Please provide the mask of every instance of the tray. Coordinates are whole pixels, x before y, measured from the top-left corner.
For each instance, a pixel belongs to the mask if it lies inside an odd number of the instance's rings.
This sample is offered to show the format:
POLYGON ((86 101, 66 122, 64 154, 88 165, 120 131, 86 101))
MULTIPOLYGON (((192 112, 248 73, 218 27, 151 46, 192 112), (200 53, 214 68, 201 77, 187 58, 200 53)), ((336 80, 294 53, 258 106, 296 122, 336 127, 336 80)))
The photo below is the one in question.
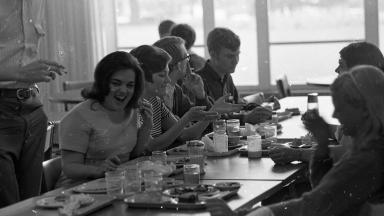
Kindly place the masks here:
MULTIPOLYGON (((100 209, 112 204, 112 203, 114 199, 107 195, 98 194, 94 194, 90 196, 95 200, 93 202, 88 205, 84 205, 84 206, 79 208, 75 210, 75 215, 80 216, 88 215, 89 214, 100 209)), ((58 208, 62 206, 58 206, 54 208, 40 207, 36 202, 36 206, 40 208, 46 208, 45 212, 47 212, 47 215, 57 215, 58 213, 57 207, 58 208)))
MULTIPOLYGON (((197 210, 206 208, 206 201, 188 202, 179 202, 178 199, 164 194, 160 192, 146 192, 148 193, 142 192, 144 193, 139 193, 131 196, 124 199, 124 202, 127 203, 128 208, 146 208, 165 209, 188 210, 197 210)), ((237 194, 237 190, 225 190, 217 192, 218 194, 210 198, 217 198, 225 200, 237 194)))
MULTIPOLYGON (((45 197, 37 200, 36 202, 36 206, 42 208, 58 208, 63 207, 63 206, 68 199, 69 201, 69 195, 68 197, 60 196, 48 196, 50 197, 45 197), (61 198, 64 197, 64 199, 61 198)), ((95 200, 92 196, 82 195, 72 195, 74 196, 78 196, 81 198, 80 203, 81 206, 84 206, 92 204, 95 200)))

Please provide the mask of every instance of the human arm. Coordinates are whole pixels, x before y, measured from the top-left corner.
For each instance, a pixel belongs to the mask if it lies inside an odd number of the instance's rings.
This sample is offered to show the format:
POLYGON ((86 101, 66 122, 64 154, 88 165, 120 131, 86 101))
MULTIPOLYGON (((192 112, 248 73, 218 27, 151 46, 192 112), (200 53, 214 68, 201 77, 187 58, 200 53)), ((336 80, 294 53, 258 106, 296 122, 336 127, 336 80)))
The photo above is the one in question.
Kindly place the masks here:
POLYGON ((61 75, 66 72, 64 70, 64 66, 52 61, 42 60, 38 60, 21 67, 16 67, 0 68, 0 81, 18 81, 30 83, 48 82, 55 79, 56 74, 61 75))
POLYGON ((246 123, 255 124, 263 122, 271 118, 272 116, 272 110, 265 107, 259 106, 258 106, 253 109, 254 110, 247 112, 234 115, 239 117, 236 118, 240 118, 241 122, 246 123))
POLYGON ((85 159, 85 155, 83 153, 67 150, 62 150, 62 163, 63 171, 66 176, 71 179, 92 179, 104 177, 104 173, 107 171, 111 171, 116 169, 121 162, 119 157, 117 155, 110 157, 105 160, 98 166, 87 165, 84 163, 85 159))
POLYGON ((269 150, 269 155, 272 160, 277 164, 284 164, 289 163, 294 161, 298 161, 309 162, 311 158, 314 151, 314 149, 310 148, 292 148, 288 146, 282 145, 278 145, 280 146, 276 146, 269 150))
MULTIPOLYGON (((159 136, 152 139, 149 143, 148 150, 151 151, 158 150, 162 150, 166 148, 173 143, 176 139, 183 140, 189 136, 194 136, 197 132, 193 130, 188 132, 193 132, 193 135, 186 135, 188 129, 184 128, 192 121, 207 120, 212 120, 218 118, 218 114, 216 112, 208 111, 204 111, 205 107, 192 107, 189 111, 178 120, 168 109, 166 116, 162 121, 162 127, 165 132, 159 136), (184 133, 182 138, 179 138, 183 132, 184 133)), ((204 127, 203 123, 200 123, 200 127, 204 127)), ((205 129, 202 129, 201 133, 205 129)))
POLYGON ((152 138, 151 136, 151 132, 153 124, 153 113, 152 106, 149 102, 143 101, 142 100, 139 110, 141 115, 143 119, 143 123, 139 129, 138 132, 137 139, 137 143, 134 149, 132 150, 130 159, 133 158, 137 157, 143 154, 148 147, 149 143, 150 142, 152 138))
POLYGON ((115 169, 121 162, 120 158, 116 155, 112 155, 96 165, 85 164, 86 156, 90 143, 90 137, 93 130, 91 124, 87 122, 81 113, 78 108, 74 108, 60 121, 59 128, 59 138, 60 148, 62 155, 62 165, 64 174, 69 178, 78 179, 97 178, 103 176, 104 171, 115 169))
POLYGON ((384 179, 382 173, 384 162, 382 158, 383 151, 377 152, 370 150, 369 151, 359 152, 348 158, 344 158, 341 162, 332 168, 323 178, 319 184, 310 192, 304 194, 301 198, 269 206, 276 216, 282 215, 286 216, 295 215, 301 216, 308 215, 318 216, 337 215, 344 213, 349 210, 353 211, 357 207, 366 202, 369 197, 382 188, 384 179))
POLYGON ((267 207, 258 207, 251 209, 246 209, 244 208, 234 211, 230 208, 226 202, 220 199, 209 199, 207 200, 206 201, 207 209, 210 213, 211 216, 245 216, 243 215, 250 216, 274 216, 272 211, 267 207))

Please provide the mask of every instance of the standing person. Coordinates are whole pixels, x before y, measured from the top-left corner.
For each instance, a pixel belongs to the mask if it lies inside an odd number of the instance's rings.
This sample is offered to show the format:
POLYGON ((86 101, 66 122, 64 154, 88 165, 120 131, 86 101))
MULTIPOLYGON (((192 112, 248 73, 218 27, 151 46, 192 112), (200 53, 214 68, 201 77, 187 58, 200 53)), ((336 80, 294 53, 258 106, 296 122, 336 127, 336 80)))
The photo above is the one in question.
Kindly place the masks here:
MULTIPOLYGON (((348 72, 342 74, 331 84, 331 92, 335 109, 333 116, 339 120, 344 127, 344 134, 353 137, 352 149, 341 158, 338 163, 333 165, 328 144, 329 131, 323 130, 327 123, 317 114, 305 125, 314 135, 318 143, 311 162, 311 181, 314 187, 310 192, 305 193, 299 198, 262 207, 248 214, 254 216, 322 216, 335 215, 342 216, 359 215, 363 205, 376 197, 381 195, 384 187, 384 96, 384 75, 382 71, 374 66, 363 65, 354 67, 348 72)), ((207 204, 211 215, 239 215, 231 211, 226 204, 219 200, 215 200, 207 204)))
POLYGON ((41 0, 1 0, 0 6, 0 120, 0 207, 8 205, 33 196, 39 195, 41 182, 44 145, 47 128, 47 119, 39 99, 39 92, 35 83, 52 81, 57 74, 61 75, 64 67, 54 62, 45 60, 38 60, 39 41, 44 34, 42 23, 45 1, 41 0))
MULTIPOLYGON (((201 76, 204 82, 205 92, 215 100, 227 94, 232 95, 234 103, 244 103, 244 100, 240 97, 232 79, 231 73, 234 73, 239 60, 240 48, 240 37, 229 29, 225 28, 215 28, 208 34, 207 43, 209 53, 211 57, 205 64, 203 68, 195 73, 201 76)), ((262 122, 270 118, 272 114, 271 110, 258 106, 251 111, 237 116, 241 121, 254 124, 262 122)), ((235 119, 235 116, 231 117, 235 119)))
POLYGON ((166 36, 169 36, 170 34, 170 32, 172 28, 175 24, 175 22, 171 20, 165 20, 161 21, 158 27, 158 29, 159 37, 162 38, 166 36))
POLYGON ((194 29, 190 25, 186 24, 176 24, 171 30, 170 35, 173 36, 181 37, 185 42, 185 48, 187 49, 188 53, 190 56, 190 60, 189 62, 191 67, 193 71, 197 71, 201 69, 204 65, 206 60, 202 57, 198 55, 194 52, 191 49, 195 42, 196 38, 196 34, 194 29))

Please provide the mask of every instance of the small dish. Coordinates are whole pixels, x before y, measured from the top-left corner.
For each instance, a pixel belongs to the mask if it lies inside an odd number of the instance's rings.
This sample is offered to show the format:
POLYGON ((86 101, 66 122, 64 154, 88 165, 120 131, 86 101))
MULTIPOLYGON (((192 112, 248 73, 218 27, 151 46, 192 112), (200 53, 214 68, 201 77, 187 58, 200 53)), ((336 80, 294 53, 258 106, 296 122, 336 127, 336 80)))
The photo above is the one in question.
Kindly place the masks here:
POLYGON ((241 186, 242 185, 238 182, 217 182, 219 183, 215 183, 214 186, 218 189, 222 191, 227 191, 238 190, 241 186))
POLYGON ((100 178, 100 179, 86 183, 84 183, 80 185, 73 188, 72 191, 77 193, 81 193, 98 194, 103 194, 107 193, 107 191, 106 182, 104 178, 100 178))

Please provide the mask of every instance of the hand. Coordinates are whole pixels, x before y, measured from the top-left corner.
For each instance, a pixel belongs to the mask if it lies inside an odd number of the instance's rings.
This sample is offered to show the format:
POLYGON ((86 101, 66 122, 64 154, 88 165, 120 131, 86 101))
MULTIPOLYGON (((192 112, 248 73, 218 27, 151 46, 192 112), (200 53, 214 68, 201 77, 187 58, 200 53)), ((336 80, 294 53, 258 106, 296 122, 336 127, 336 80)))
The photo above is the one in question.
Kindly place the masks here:
POLYGON ((238 214, 233 211, 231 209, 227 204, 226 202, 220 199, 207 199, 206 202, 207 210, 210 212, 211 216, 238 216, 236 215, 238 214))
POLYGON ((108 171, 112 171, 116 170, 121 163, 121 162, 120 158, 116 155, 109 157, 103 161, 101 165, 100 164, 101 168, 105 171, 104 172, 108 171))
POLYGON ((326 141, 328 138, 332 137, 331 134, 331 129, 330 127, 325 121, 316 111, 310 110, 308 111, 302 115, 302 120, 307 130, 311 132, 319 143, 320 145, 320 140, 326 141))
POLYGON ((220 113, 226 113, 237 112, 241 111, 244 106, 244 104, 237 104, 227 103, 226 101, 230 95, 225 95, 217 99, 213 105, 210 110, 213 111, 220 113))
POLYGON ((260 106, 258 106, 251 111, 245 114, 244 118, 244 122, 254 124, 260 123, 265 121, 271 118, 272 116, 272 110, 268 108, 260 106))
POLYGON ((299 149, 290 148, 290 147, 284 145, 280 145, 274 147, 269 150, 269 155, 272 160, 277 164, 285 164, 289 163, 293 161, 301 161, 301 150, 299 149))
POLYGON ((203 110, 207 107, 203 106, 197 106, 190 108, 190 110, 186 113, 185 113, 183 117, 185 116, 189 122, 192 121, 212 121, 217 119, 220 117, 218 113, 214 111, 205 111, 203 110))
POLYGON ((141 101, 139 105, 140 106, 139 109, 141 115, 143 119, 143 123, 142 128, 146 128, 151 130, 153 125, 153 111, 152 106, 149 102, 143 101, 141 101))
POLYGON ((25 82, 33 83, 44 82, 50 82, 50 81, 55 79, 56 78, 56 74, 61 75, 63 75, 63 73, 68 73, 62 69, 64 69, 64 66, 52 61, 42 60, 38 60, 24 66, 15 70, 18 75, 18 80, 25 82))
POLYGON ((195 98, 201 99, 205 98, 206 94, 204 88, 204 84, 202 79, 198 74, 194 73, 187 73, 186 77, 184 78, 183 85, 189 90, 197 97, 195 98))

